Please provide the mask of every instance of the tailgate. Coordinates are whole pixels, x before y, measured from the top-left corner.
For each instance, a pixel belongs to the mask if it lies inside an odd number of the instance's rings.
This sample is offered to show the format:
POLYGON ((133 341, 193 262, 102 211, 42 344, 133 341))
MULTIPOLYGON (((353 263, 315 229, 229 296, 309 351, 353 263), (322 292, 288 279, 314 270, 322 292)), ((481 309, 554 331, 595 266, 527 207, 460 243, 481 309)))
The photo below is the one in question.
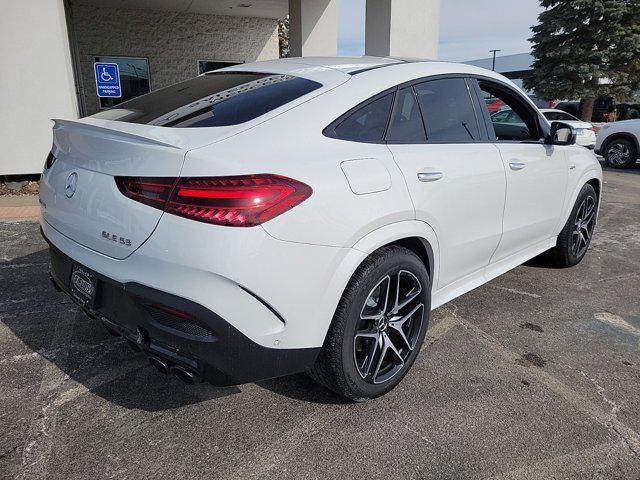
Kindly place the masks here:
POLYGON ((180 145, 167 142, 171 140, 162 127, 136 126, 111 121, 110 128, 80 122, 56 121, 54 128, 54 143, 52 151, 56 159, 52 166, 43 172, 40 191, 42 218, 62 234, 84 246, 108 256, 118 259, 126 258, 148 238, 155 228, 163 212, 125 197, 119 190, 115 180, 115 176, 178 177, 188 148, 202 143, 196 141, 180 145), (126 131, 117 128, 121 125, 126 131))

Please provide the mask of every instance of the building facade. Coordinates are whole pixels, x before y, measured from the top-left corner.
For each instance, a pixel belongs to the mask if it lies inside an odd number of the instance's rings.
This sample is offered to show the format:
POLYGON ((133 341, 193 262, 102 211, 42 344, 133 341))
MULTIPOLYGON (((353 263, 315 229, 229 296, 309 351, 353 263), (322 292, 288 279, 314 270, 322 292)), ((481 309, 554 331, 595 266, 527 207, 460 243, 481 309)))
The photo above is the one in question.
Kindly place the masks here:
MULTIPOLYGON (((40 174, 44 159, 51 146, 51 118, 73 119, 92 114, 133 97, 182 81, 207 71, 233 64, 273 59, 279 56, 278 21, 289 14, 291 56, 337 55, 338 43, 338 2, 347 0, 25 0, 18 1, 2 0, 3 14, 0 18, 0 102, 3 114, 0 118, 0 135, 5 147, 0 155, 0 176, 40 174), (93 64, 97 62, 118 64, 121 93, 120 98, 99 98, 93 64)), ((437 58, 439 14, 439 0, 366 0, 366 54, 432 58, 437 58)))

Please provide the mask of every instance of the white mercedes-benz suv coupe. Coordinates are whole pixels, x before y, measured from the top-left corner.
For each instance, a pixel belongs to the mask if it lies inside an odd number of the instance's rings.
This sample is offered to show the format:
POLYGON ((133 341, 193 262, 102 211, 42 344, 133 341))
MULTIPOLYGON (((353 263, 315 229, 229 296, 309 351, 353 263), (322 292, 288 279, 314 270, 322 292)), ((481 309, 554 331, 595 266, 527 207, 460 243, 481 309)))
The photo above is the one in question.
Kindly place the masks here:
POLYGON ((41 228, 51 252, 51 278, 56 288, 69 294, 87 314, 143 352, 160 371, 174 373, 186 382, 205 380, 217 385, 236 384, 306 371, 319 382, 354 401, 377 397, 396 387, 415 361, 427 329, 431 310, 542 253, 559 266, 573 266, 583 259, 594 231, 602 184, 602 171, 592 151, 574 145, 575 131, 562 123, 549 124, 532 102, 505 77, 476 67, 449 63, 364 57, 360 58, 299 58, 244 64, 208 73, 131 100, 79 121, 55 120, 52 151, 46 160, 41 189, 41 228), (516 126, 492 122, 487 105, 497 98, 506 104, 521 120, 516 126))

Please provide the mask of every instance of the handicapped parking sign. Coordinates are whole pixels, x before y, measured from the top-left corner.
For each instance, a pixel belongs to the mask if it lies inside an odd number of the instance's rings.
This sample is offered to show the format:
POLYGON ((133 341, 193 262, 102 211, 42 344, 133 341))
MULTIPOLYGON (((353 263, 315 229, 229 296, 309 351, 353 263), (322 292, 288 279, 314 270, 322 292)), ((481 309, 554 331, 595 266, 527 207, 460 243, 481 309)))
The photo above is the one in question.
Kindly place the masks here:
POLYGON ((94 70, 98 97, 117 98, 121 98, 121 88, 119 72, 119 68, 117 64, 113 63, 94 63, 94 70))

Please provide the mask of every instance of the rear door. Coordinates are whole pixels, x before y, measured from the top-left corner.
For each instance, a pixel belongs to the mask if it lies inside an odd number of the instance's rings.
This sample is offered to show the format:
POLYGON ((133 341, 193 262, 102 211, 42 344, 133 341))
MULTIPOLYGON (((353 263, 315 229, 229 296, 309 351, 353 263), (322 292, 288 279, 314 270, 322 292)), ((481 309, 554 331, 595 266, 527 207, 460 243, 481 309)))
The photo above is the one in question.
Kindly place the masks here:
POLYGON ((540 114, 520 93, 505 84, 486 79, 475 81, 477 91, 484 101, 479 102, 483 107, 483 112, 492 141, 500 151, 506 174, 507 185, 503 227, 503 236, 492 262, 500 261, 525 249, 545 241, 554 235, 554 229, 560 220, 568 175, 568 170, 564 147, 544 144, 545 129, 540 114), (490 116, 486 105, 497 98, 508 106, 516 117, 513 124, 518 125, 520 129, 506 128, 504 123, 497 122, 495 116, 490 116))
POLYGON ((440 271, 437 289, 442 288, 469 275, 482 270, 488 263, 500 240, 505 193, 505 171, 499 152, 495 145, 487 142, 484 124, 478 121, 476 113, 479 107, 471 93, 466 79, 461 76, 424 81, 402 88, 398 91, 387 135, 387 143, 404 175, 414 203, 417 218, 430 224, 437 233, 440 252, 440 271))

